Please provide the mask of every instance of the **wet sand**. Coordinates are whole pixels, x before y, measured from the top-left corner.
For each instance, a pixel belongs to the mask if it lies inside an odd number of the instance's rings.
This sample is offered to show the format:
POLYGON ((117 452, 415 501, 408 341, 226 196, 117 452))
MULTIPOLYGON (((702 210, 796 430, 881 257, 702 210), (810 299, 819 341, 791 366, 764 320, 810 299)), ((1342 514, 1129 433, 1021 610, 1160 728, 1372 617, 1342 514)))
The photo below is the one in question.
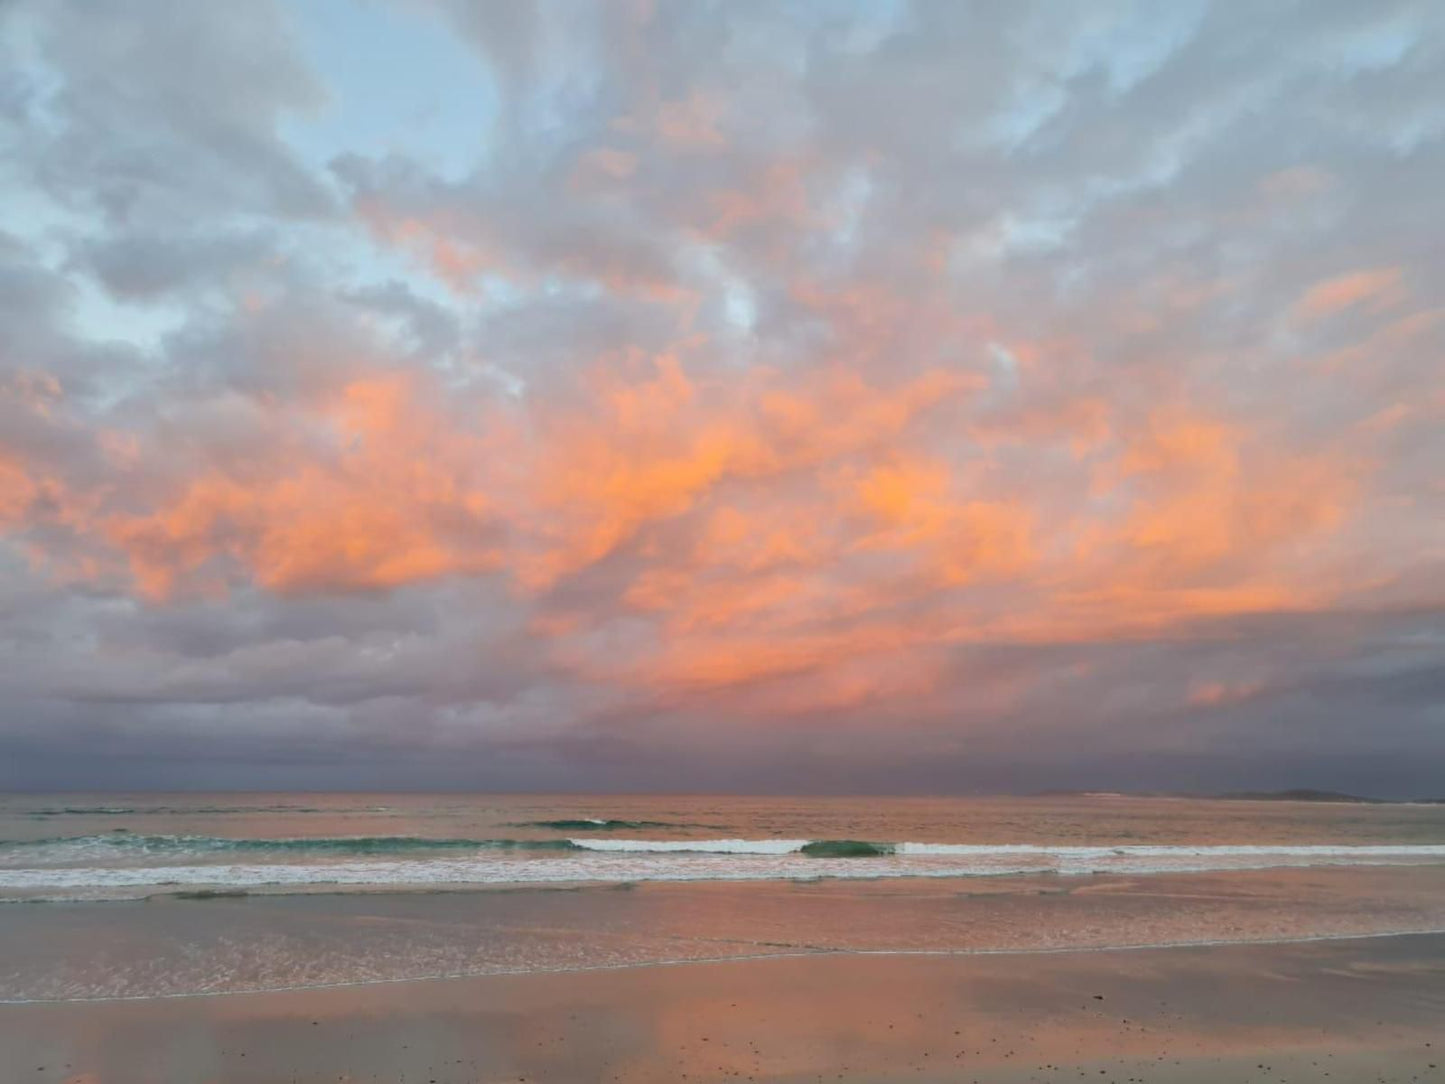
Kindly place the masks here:
POLYGON ((711 882, 437 893, 319 894, 59 904, 16 904, 0 907, 0 1001, 222 993, 367 982, 835 951, 1062 949, 1252 941, 1445 930, 1445 867, 1249 871, 1121 877, 1011 877, 803 882, 711 882))
POLYGON ((1427 934, 1282 944, 956 956, 846 954, 636 967, 619 970, 446 979, 254 994, 0 1007, 0 1043, 8 1080, 102 1084, 337 1082, 433 1082, 918 1081, 1445 1081, 1445 935, 1427 934))

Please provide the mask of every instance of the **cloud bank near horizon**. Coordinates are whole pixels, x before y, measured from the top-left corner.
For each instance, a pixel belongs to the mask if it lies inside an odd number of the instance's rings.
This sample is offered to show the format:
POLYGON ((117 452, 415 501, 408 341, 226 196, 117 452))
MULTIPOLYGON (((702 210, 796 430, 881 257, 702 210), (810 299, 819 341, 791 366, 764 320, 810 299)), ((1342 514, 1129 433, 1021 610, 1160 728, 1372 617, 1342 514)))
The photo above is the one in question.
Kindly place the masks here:
POLYGON ((1445 14, 1435 5, 1128 5, 423 3, 202 6, 152 0, 126 8, 18 2, 0 17, 0 715, 1 783, 932 790, 959 787, 1333 785, 1402 794, 1427 788, 1445 762, 1445 249, 1434 236, 1445 175, 1445 14))

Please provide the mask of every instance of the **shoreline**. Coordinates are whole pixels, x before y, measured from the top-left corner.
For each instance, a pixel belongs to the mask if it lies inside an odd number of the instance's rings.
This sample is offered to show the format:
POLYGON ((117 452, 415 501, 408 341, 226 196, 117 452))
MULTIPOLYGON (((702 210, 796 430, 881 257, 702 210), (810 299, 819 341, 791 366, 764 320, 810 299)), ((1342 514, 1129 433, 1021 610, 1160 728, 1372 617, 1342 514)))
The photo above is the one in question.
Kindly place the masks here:
POLYGON ((352 988, 534 974, 613 973, 762 957, 959 959, 1220 947, 1298 944, 1445 932, 1445 866, 1318 869, 1063 879, 1053 876, 764 882, 644 883, 625 891, 603 885, 558 889, 249 895, 70 903, 65 905, 0 908, 0 998, 8 1005, 136 1001, 352 988))
POLYGON ((440 1084, 609 1081, 624 1084, 710 1084, 749 1078, 781 1084, 840 1081, 1011 1084, 1089 1079, 1176 1084, 1314 1079, 1407 1081, 1445 1080, 1438 1031, 1445 994, 1445 934, 1396 934, 1314 942, 955 956, 813 953, 772 960, 725 960, 707 968, 649 966, 589 973, 536 973, 414 982, 402 992, 392 985, 300 990, 232 997, 0 1007, 0 1043, 15 1076, 42 1084, 152 1084, 158 1080, 243 1084, 419 1081, 440 1084))
POLYGON ((1445 927, 1410 930, 1272 937, 1031 948, 891 949, 857 949, 843 948, 652 960, 606 964, 468 971, 445 974, 380 978, 251 989, 85 997, 17 999, 0 998, 0 1007, 101 1004, 248 997, 412 984, 446 983, 482 979, 577 975, 781 961, 848 958, 951 958, 1046 957, 1222 948, 1291 946, 1375 941, 1398 938, 1445 937, 1445 927))

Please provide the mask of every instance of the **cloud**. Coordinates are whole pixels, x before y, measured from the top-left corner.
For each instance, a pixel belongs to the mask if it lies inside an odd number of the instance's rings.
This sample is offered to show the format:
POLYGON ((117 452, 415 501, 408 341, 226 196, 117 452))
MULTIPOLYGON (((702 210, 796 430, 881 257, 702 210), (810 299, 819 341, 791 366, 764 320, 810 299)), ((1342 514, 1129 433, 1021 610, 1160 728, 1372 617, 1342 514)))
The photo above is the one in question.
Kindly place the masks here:
POLYGON ((1376 311, 1402 298, 1403 292, 1400 288, 1401 272, 1399 268, 1382 268, 1341 275, 1319 283, 1309 289, 1298 303, 1304 315, 1316 318, 1325 317, 1357 305, 1366 304, 1371 310, 1376 311))
MULTIPOLYGON (((1438 94, 1445 30, 1437 8, 1281 9, 1260 20, 1214 3, 1140 14, 918 3, 846 13, 748 6, 400 4, 385 19, 418 53, 379 115, 329 50, 314 15, 261 3, 224 11, 154 2, 120 19, 89 5, 17 3, 4 9, 0 192, 17 211, 0 236, 0 690, 0 743, 47 778, 100 779, 109 758, 148 785, 203 759, 217 783, 476 782, 494 786, 805 785, 823 755, 830 787, 1141 784, 1258 785, 1245 754, 1272 758, 1279 784, 1344 785, 1353 762, 1370 784, 1404 790, 1443 757, 1433 689, 1441 652, 1443 260, 1419 239, 1445 175, 1438 94), (399 116, 448 151, 445 165, 386 133, 399 116), (448 83, 458 55, 479 79, 448 83), (464 46, 439 62, 436 35, 464 46)), ((372 7, 341 7, 358 72, 381 44, 372 7)))
POLYGON ((317 110, 326 102, 325 92, 299 55, 287 23, 277 8, 265 3, 209 14, 181 1, 151 0, 135 16, 84 4, 12 5, 8 38, 18 51, 30 46, 12 69, 26 111, 14 123, 24 126, 25 153, 16 160, 24 179, 64 206, 117 223, 158 224, 193 214, 307 216, 326 214, 331 200, 325 187, 297 159, 275 130, 286 115, 317 110))

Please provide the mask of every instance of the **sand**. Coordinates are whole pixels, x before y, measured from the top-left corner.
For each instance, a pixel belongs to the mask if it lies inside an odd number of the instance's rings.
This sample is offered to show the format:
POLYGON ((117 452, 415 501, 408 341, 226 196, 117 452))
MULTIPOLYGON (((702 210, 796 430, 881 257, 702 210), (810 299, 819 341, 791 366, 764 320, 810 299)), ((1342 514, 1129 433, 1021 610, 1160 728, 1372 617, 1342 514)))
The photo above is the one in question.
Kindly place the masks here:
POLYGON ((7 1081, 82 1084, 198 1084, 202 1082, 430 1082, 922 1081, 1445 1081, 1445 935, 1426 934, 1282 944, 956 956, 842 954, 626 968, 617 970, 411 981, 328 989, 181 998, 0 1006, 0 1043, 7 1081))
POLYGON ((262 990, 367 980, 406 979, 839 950, 1092 948, 1445 930, 1445 867, 1285 870, 1122 877, 1010 877, 858 881, 653 883, 620 890, 609 886, 471 892, 293 895, 0 906, 0 1000, 40 1000, 262 990))

